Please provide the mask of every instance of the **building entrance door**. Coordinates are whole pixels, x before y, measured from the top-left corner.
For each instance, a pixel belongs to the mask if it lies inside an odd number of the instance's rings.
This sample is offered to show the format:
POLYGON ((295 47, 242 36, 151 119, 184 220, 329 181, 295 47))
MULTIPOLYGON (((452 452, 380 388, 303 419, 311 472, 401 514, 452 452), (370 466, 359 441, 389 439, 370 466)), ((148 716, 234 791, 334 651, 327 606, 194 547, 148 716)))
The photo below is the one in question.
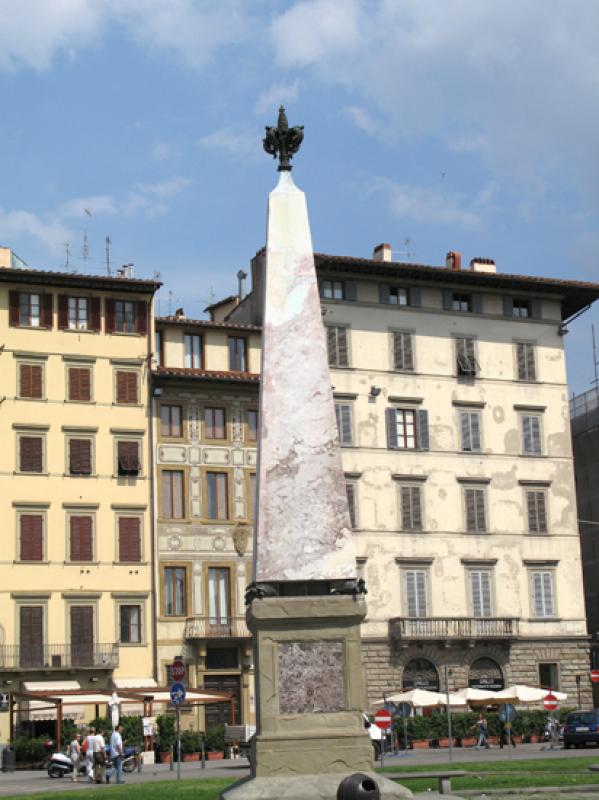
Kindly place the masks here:
MULTIPOLYGON (((218 676, 204 675, 204 688, 208 691, 232 693, 234 698, 235 718, 235 725, 243 721, 240 717, 240 699, 241 695, 239 675, 220 675, 218 676)), ((230 703, 224 703, 222 704, 206 704, 205 711, 206 728, 231 722, 230 715, 230 703)))

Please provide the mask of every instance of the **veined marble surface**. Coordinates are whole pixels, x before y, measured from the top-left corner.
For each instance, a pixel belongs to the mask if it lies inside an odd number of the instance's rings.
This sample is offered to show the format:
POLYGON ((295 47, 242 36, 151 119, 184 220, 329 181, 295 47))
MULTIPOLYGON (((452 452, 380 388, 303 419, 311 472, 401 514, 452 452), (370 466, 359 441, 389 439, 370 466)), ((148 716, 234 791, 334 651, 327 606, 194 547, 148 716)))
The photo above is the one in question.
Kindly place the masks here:
POLYGON ((294 185, 290 172, 282 172, 277 187, 269 195, 260 409, 260 425, 255 562, 255 581, 344 579, 356 577, 356 565, 335 416, 325 334, 318 291, 305 195, 294 185))

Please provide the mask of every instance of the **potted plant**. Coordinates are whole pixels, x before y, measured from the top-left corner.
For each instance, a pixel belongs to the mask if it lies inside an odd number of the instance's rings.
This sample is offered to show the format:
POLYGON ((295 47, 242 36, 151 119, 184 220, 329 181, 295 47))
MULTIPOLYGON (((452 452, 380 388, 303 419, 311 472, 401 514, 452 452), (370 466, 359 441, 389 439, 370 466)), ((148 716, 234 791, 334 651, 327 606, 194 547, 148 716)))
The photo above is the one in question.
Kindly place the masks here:
POLYGON ((171 715, 163 714, 157 717, 158 736, 159 746, 159 755, 160 763, 170 763, 172 759, 172 749, 175 743, 175 718, 171 715))
POLYGON ((208 760, 216 760, 224 758, 225 740, 223 724, 216 726, 212 726, 206 730, 205 736, 207 755, 208 760))
POLYGON ((190 730, 186 730, 181 733, 181 744, 182 760, 185 762, 199 761, 201 748, 200 736, 197 732, 190 730))

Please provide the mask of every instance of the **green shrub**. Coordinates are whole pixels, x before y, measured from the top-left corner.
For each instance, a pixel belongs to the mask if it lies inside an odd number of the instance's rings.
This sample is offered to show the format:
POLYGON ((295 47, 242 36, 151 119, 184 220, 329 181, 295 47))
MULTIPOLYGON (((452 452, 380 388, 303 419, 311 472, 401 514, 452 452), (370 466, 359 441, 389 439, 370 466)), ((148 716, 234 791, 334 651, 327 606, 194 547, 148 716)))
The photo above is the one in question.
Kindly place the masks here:
POLYGON ((20 737, 14 740, 14 746, 16 762, 30 764, 42 762, 46 759, 47 753, 43 745, 47 737, 36 738, 24 737, 20 737))
POLYGON ((206 740, 206 749, 210 751, 224 751, 225 747, 224 725, 219 725, 217 726, 213 726, 207 729, 205 734, 206 740))
POLYGON ((140 716, 121 717, 120 723, 123 727, 122 736, 124 744, 134 746, 141 746, 143 742, 143 730, 142 717, 140 716))
POLYGON ((166 714, 162 714, 157 717, 158 737, 160 751, 168 751, 174 746, 176 737, 175 732, 176 724, 174 715, 166 714))
POLYGON ((198 732, 191 730, 186 730, 181 732, 181 752, 184 754, 196 753, 201 751, 201 737, 198 732))

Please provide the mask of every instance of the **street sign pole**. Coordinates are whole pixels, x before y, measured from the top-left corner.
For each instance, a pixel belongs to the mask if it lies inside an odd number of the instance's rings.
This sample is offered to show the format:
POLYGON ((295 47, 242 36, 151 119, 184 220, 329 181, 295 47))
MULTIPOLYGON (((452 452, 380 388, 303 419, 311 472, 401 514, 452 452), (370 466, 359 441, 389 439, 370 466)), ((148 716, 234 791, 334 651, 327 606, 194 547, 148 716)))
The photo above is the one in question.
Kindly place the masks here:
POLYGON ((452 724, 450 702, 449 677, 449 671, 446 665, 444 669, 445 673, 446 701, 448 732, 448 758, 450 764, 453 760, 452 735, 452 724))
POLYGON ((180 705, 176 705, 176 737, 177 735, 176 743, 177 765, 177 780, 179 781, 181 777, 181 752, 180 729, 180 705))
POLYGON ((406 754, 408 749, 408 739, 407 718, 403 716, 403 720, 404 742, 404 754, 406 754))

